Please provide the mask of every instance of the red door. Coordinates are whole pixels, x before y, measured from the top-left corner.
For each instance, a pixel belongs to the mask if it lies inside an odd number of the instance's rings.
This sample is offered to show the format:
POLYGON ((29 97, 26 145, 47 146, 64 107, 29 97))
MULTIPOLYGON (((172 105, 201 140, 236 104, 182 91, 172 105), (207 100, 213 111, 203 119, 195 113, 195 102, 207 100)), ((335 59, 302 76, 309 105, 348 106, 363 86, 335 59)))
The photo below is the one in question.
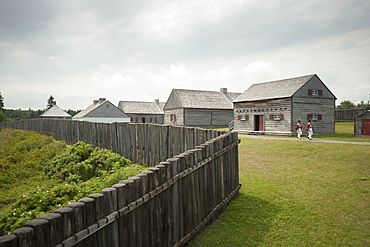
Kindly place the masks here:
POLYGON ((264 116, 262 115, 254 115, 254 131, 263 131, 264 129, 264 116))
POLYGON ((370 135, 370 119, 363 119, 363 135, 370 135))
POLYGON ((259 115, 259 131, 263 131, 264 129, 264 116, 263 115, 259 115))

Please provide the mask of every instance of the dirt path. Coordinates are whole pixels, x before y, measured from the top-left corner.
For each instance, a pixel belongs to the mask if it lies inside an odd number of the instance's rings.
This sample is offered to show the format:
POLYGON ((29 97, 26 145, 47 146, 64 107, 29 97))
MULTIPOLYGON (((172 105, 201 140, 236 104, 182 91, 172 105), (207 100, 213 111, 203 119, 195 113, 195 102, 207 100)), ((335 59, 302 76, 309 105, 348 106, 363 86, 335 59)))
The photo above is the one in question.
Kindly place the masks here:
MULTIPOLYGON (((295 138, 277 137, 262 135, 252 135, 240 134, 238 135, 239 137, 255 139, 270 140, 282 140, 297 141, 299 140, 295 138)), ((370 145, 370 142, 357 142, 339 141, 333 140, 317 139, 309 140, 306 138, 302 137, 300 141, 318 142, 327 143, 334 143, 349 144, 366 145, 370 145)))

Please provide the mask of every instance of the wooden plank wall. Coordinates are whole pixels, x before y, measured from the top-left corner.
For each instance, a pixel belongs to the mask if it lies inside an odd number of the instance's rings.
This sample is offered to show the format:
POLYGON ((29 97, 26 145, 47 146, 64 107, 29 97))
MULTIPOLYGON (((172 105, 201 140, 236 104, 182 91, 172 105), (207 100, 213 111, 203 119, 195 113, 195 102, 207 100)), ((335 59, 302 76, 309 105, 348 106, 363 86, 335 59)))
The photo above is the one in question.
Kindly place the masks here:
POLYGON ((12 127, 31 130, 43 128, 42 133, 72 142, 83 140, 96 146, 106 147, 126 154, 139 163, 153 164, 148 170, 103 190, 99 193, 93 194, 56 211, 29 222, 23 227, 15 230, 13 234, 0 237, 0 246, 99 246, 183 246, 197 234, 203 227, 211 222, 221 214, 229 201, 237 195, 240 187, 238 173, 238 133, 204 129, 142 124, 101 124, 63 120, 55 120, 45 121, 35 120, 33 121, 20 121, 12 127))
POLYGON ((35 131, 41 134, 52 136, 56 139, 60 140, 64 140, 68 143, 74 143, 81 141, 97 147, 109 149, 129 159, 133 162, 148 166, 153 166, 163 160, 191 149, 207 140, 222 134, 223 132, 213 130, 178 126, 149 124, 133 123, 100 123, 70 120, 50 119, 30 119, 17 121, 0 123, 3 128, 21 129, 31 131, 35 131))
POLYGON ((360 114, 364 112, 368 109, 370 109, 369 107, 339 107, 335 108, 335 121, 337 122, 350 121, 354 121, 354 118, 360 114))

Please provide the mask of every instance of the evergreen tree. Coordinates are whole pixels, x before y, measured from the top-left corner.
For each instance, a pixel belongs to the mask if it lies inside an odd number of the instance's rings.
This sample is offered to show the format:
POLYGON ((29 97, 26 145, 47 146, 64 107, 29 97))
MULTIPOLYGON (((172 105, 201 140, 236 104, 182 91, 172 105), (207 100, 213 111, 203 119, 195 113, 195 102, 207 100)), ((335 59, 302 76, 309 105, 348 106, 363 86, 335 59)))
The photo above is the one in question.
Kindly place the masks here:
POLYGON ((4 111, 4 99, 2 95, 1 96, 1 91, 0 93, 0 110, 3 111, 4 111))
POLYGON ((47 101, 47 110, 51 108, 54 104, 54 98, 51 94, 49 98, 47 101))
POLYGON ((2 110, 0 110, 0 122, 3 122, 8 120, 6 116, 2 110))

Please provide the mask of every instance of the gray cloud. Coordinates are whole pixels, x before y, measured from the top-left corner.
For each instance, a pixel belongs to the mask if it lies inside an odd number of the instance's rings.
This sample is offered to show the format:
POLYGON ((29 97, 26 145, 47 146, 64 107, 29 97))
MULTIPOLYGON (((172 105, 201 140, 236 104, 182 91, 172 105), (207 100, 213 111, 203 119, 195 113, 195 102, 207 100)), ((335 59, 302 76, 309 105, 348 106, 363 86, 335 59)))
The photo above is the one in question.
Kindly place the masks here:
POLYGON ((38 0, 34 1, 19 0, 13 1, 0 0, 0 88, 7 107, 36 108, 44 107, 44 97, 54 94, 67 101, 66 108, 84 108, 91 99, 100 96, 117 100, 152 100, 157 97, 166 100, 171 89, 181 87, 210 90, 226 87, 242 92, 255 80, 266 81, 317 72, 320 77, 327 78, 330 87, 340 100, 347 99, 358 101, 367 99, 369 75, 368 71, 370 54, 369 27, 368 29, 370 5, 367 1, 244 1, 240 0, 210 1, 169 1, 165 0, 151 1, 127 1, 113 0, 108 2, 99 0, 59 1, 38 0), (356 87, 348 87, 352 83, 356 83, 356 87))

